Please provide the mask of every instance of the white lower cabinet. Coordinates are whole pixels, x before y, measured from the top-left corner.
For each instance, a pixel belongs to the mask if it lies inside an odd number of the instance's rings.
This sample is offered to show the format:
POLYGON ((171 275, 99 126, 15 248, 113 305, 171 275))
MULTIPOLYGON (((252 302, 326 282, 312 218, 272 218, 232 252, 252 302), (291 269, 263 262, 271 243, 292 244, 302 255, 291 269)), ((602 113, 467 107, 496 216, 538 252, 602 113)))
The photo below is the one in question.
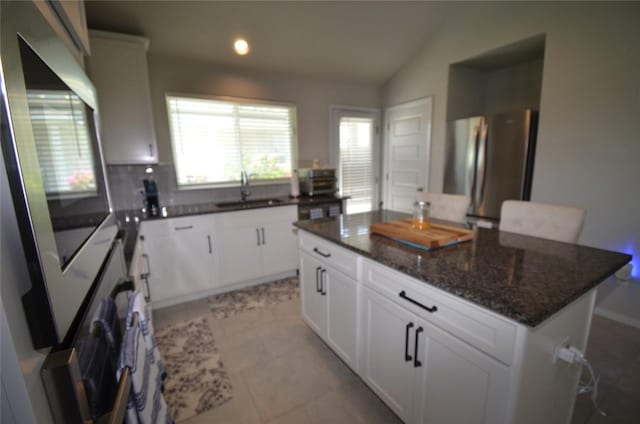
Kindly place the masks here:
POLYGON ((361 375, 364 380, 372 389, 404 422, 411 422, 413 415, 414 389, 416 385, 417 378, 412 359, 414 353, 409 342, 413 340, 412 336, 417 327, 415 318, 409 312, 365 287, 362 293, 362 337, 363 363, 361 367, 361 375))
POLYGON ((450 334, 430 324, 420 323, 424 328, 424 337, 420 337, 417 357, 423 362, 418 371, 418 387, 415 404, 415 423, 469 424, 482 423, 500 423, 505 422, 509 382, 509 368, 450 334))
POLYGON ((358 345, 358 294, 359 286, 357 282, 351 278, 334 269, 321 259, 313 257, 308 252, 300 251, 300 282, 303 318, 308 324, 332 349, 339 357, 353 369, 357 371, 358 345))
POLYGON ((504 421, 509 380, 509 373, 507 367, 372 290, 364 286, 362 307, 363 317, 363 364, 361 368, 362 378, 405 423, 466 423, 498 423, 504 421))
POLYGON ((147 302, 151 301, 151 295, 149 279, 151 278, 151 272, 149 258, 145 245, 145 236, 138 236, 136 242, 134 249, 128 274, 132 280, 135 288, 141 290, 143 293, 147 302))
POLYGON ((294 271, 298 265, 298 255, 296 239, 292 225, 297 219, 297 206, 284 206, 278 207, 256 209, 216 214, 217 226, 220 230, 217 245, 220 256, 220 263, 221 279, 225 285, 247 281, 271 275, 294 271))
POLYGON ((342 359, 355 369, 367 385, 407 424, 511 424, 570 423, 580 372, 580 364, 569 364, 554 359, 558 348, 568 340, 581 350, 586 347, 590 319, 595 301, 595 291, 578 299, 535 328, 530 328, 359 254, 301 229, 299 234, 302 313, 304 319, 342 359))
POLYGON ((198 297, 198 293, 209 291, 221 285, 219 277, 215 251, 215 234, 212 217, 207 215, 193 217, 177 218, 144 222, 140 232, 145 241, 145 247, 151 271, 150 280, 153 307, 165 306, 198 297))

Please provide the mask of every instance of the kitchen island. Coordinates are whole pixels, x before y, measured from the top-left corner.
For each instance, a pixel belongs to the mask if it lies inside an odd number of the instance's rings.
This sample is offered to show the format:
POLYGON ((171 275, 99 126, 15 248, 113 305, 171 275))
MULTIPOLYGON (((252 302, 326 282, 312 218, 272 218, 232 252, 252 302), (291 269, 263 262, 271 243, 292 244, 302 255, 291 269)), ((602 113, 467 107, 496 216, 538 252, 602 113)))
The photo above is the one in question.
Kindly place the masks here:
POLYGON ((569 364, 556 357, 560 347, 569 346, 585 352, 597 285, 631 259, 629 255, 476 227, 472 241, 429 251, 417 249, 369 232, 370 224, 404 218, 408 216, 386 210, 321 220, 298 222, 299 234, 302 310, 304 319, 401 419, 408 423, 445 422, 486 423, 569 422, 581 367, 578 363, 569 364))

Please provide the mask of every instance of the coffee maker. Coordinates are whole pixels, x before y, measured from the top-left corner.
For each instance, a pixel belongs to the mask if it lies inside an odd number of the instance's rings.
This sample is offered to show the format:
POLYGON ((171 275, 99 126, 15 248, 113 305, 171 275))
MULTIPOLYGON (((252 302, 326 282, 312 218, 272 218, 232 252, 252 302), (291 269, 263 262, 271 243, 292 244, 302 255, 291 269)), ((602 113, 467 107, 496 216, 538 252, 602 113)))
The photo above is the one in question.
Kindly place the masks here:
POLYGON ((143 194, 144 198, 144 204, 146 209, 149 216, 157 216, 159 213, 159 203, 157 187, 156 182, 152 179, 144 179, 143 182, 144 186, 144 190, 143 194))

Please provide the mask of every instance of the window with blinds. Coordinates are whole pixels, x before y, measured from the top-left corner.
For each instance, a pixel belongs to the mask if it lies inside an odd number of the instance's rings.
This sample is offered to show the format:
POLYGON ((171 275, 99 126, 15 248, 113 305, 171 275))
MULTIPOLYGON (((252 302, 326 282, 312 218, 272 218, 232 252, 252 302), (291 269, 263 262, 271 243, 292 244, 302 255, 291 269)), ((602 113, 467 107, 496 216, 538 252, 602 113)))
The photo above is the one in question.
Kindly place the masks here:
POLYGON ((96 193, 95 167, 91 148, 85 104, 75 95, 71 92, 39 90, 28 90, 27 97, 40 168, 46 194, 87 194, 96 193))
POLYGON ((340 177, 339 181, 341 194, 350 197, 347 202, 347 213, 358 213, 372 210, 374 199, 375 179, 374 142, 374 120, 370 118, 354 117, 341 117, 339 122, 340 168, 339 173, 340 177))
POLYGON ((287 105, 172 96, 167 96, 167 103, 178 186, 190 186, 222 184, 239 181, 241 170, 245 170, 253 180, 275 180, 291 177, 294 150, 295 106, 287 105))

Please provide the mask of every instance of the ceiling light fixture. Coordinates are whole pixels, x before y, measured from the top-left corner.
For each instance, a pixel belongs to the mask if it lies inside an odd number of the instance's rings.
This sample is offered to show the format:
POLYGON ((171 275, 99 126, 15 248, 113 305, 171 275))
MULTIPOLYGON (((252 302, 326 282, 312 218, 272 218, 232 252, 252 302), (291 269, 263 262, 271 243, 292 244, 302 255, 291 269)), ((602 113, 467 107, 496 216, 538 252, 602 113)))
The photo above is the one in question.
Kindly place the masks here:
POLYGON ((234 41, 234 46, 235 52, 239 55, 245 55, 249 53, 249 46, 248 42, 244 39, 243 38, 239 38, 234 41))

